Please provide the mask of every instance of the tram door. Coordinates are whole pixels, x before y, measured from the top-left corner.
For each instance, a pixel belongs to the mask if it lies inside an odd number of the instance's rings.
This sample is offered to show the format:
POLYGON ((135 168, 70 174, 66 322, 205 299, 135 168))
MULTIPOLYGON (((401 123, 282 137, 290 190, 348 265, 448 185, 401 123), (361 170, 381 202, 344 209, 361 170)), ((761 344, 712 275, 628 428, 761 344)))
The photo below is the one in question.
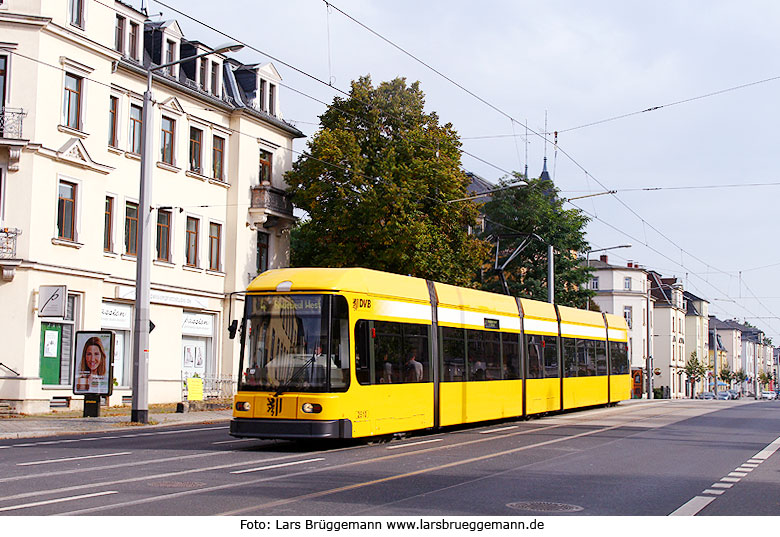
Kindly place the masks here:
POLYGON ((355 391, 355 404, 366 411, 366 421, 359 426, 368 427, 373 435, 424 428, 433 426, 433 377, 430 341, 431 326, 426 324, 389 322, 385 321, 358 320, 355 325, 356 344, 355 351, 356 376, 359 386, 355 391))

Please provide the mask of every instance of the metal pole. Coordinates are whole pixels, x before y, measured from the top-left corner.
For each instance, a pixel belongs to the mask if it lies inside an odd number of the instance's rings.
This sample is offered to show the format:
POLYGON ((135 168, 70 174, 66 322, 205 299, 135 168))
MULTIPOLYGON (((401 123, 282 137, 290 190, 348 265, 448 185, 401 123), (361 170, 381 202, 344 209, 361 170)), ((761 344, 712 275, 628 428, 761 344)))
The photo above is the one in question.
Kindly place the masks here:
POLYGON ((713 370, 714 384, 713 392, 717 398, 718 376, 718 352, 717 331, 717 327, 713 328, 714 344, 715 349, 714 356, 713 370))
POLYGON ((554 250, 552 245, 548 243, 548 302, 552 304, 554 303, 554 250))
POLYGON ((144 95, 142 134, 140 187, 138 214, 135 312, 134 323, 132 396, 131 421, 144 424, 148 423, 148 378, 150 311, 150 262, 151 196, 151 188, 153 164, 153 121, 152 70, 147 68, 147 90, 144 95))
POLYGON ((648 284, 646 303, 646 319, 647 341, 646 373, 646 381, 647 399, 653 399, 652 374, 652 361, 651 348, 652 338, 650 309, 651 301, 650 302, 651 294, 651 286, 648 284))

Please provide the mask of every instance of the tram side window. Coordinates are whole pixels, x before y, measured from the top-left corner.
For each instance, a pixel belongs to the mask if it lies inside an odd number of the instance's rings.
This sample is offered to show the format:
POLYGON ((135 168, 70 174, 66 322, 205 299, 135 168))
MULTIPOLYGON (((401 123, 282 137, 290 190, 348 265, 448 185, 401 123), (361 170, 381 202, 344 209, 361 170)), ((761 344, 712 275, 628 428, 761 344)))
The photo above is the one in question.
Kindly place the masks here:
POLYGON ((466 377, 465 372, 466 367, 465 360, 465 330, 459 328, 443 327, 440 329, 441 335, 441 345, 443 357, 443 369, 442 380, 446 382, 457 382, 464 381, 466 377))
POLYGON ((422 382, 428 382, 430 377, 429 340, 430 327, 425 325, 360 320, 356 324, 355 330, 356 350, 356 375, 359 383, 365 385, 422 382))
POLYGON ((529 334, 527 337, 527 373, 526 377, 529 379, 540 379, 544 377, 543 345, 543 336, 529 334))
POLYGON ((491 332, 476 330, 466 330, 467 341, 468 373, 468 380, 472 381, 493 380, 501 379, 502 373, 500 336, 498 332, 491 332))
POLYGON ((518 334, 506 333, 501 333, 502 354, 503 366, 503 374, 502 378, 505 380, 521 378, 520 357, 520 340, 518 334))
POLYGON ((578 372, 576 376, 583 377, 595 375, 595 364, 594 341, 585 339, 577 339, 578 372))
POLYGON ((623 342, 610 342, 609 344, 611 367, 611 375, 625 375, 629 374, 628 356, 627 343, 623 342))
POLYGON ((573 338, 563 338, 563 353, 564 373, 564 377, 568 378, 577 376, 577 364, 578 360, 577 353, 577 340, 573 338))
POLYGON ((543 354, 545 370, 545 378, 559 378, 558 357, 558 341, 556 336, 542 336, 543 346, 543 354))
POLYGON ((596 376, 602 376, 607 375, 607 366, 606 341, 594 341, 595 346, 596 376))

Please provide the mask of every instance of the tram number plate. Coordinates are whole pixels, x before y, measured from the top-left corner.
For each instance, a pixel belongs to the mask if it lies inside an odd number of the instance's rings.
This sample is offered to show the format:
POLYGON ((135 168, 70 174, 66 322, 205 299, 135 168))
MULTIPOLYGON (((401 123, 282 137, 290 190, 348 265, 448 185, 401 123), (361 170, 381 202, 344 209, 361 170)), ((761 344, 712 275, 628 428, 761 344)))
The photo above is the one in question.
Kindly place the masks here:
POLYGON ((358 410, 357 413, 357 419, 367 419, 368 416, 366 415, 368 414, 367 410, 358 410))

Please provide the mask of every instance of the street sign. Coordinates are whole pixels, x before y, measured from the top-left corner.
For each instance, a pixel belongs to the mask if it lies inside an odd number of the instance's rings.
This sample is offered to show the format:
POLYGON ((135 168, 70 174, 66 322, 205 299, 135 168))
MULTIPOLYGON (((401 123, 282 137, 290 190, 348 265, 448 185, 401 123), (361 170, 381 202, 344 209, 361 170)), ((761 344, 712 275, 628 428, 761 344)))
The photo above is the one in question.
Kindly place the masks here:
POLYGON ((38 317, 55 317, 64 318, 66 314, 67 296, 67 287, 63 285, 61 286, 39 286, 39 300, 38 317))

